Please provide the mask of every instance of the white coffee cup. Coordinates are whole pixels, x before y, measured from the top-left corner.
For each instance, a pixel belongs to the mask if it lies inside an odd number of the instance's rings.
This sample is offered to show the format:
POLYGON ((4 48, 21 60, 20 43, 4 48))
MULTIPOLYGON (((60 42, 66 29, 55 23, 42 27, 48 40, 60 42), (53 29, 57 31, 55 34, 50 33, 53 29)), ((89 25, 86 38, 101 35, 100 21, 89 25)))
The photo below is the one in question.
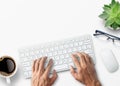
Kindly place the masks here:
POLYGON ((0 61, 4 59, 4 58, 8 58, 12 59, 15 64, 13 65, 15 65, 15 69, 14 70, 11 74, 5 75, 4 75, 2 71, 2 74, 0 70, 0 77, 2 77, 6 79, 7 84, 10 84, 11 82, 10 78, 15 75, 15 74, 17 71, 17 66, 16 62, 12 57, 8 56, 2 56, 0 59, 0 61))

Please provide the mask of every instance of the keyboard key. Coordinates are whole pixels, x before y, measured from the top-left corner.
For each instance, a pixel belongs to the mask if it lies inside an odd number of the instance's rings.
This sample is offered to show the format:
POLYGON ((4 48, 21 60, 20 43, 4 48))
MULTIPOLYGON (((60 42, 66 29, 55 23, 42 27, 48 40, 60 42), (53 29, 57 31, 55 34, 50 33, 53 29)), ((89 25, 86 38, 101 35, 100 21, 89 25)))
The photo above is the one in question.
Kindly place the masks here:
POLYGON ((64 62, 62 60, 59 60, 59 65, 60 65, 64 62))
POLYGON ((69 63, 69 67, 72 66, 75 68, 75 67, 74 63, 69 63))
POLYGON ((63 63, 67 63, 68 61, 68 59, 64 59, 63 62, 63 63))
POLYGON ((82 50, 81 45, 79 48, 78 46, 78 51, 81 51, 82 50))
POLYGON ((53 56, 57 55, 57 51, 55 51, 54 53, 53 51, 53 56))
POLYGON ((59 56, 55 56, 55 60, 59 60, 59 56))
POLYGON ((32 76, 32 72, 30 71, 28 72, 29 76, 32 76))
POLYGON ((28 51, 27 53, 24 55, 28 57, 29 55, 28 51))
POLYGON ((54 61, 54 66, 58 64, 58 62, 56 61, 54 61))
POLYGON ((87 45, 86 47, 90 49, 92 48, 92 45, 87 45))
POLYGON ((29 76, 28 72, 24 72, 24 76, 27 77, 29 76))
POLYGON ((57 72, 58 71, 65 69, 68 69, 68 65, 66 64, 62 65, 54 66, 54 68, 57 72))
POLYGON ((56 59, 52 56, 50 57, 48 58, 54 60, 56 59))
POLYGON ((32 51, 31 50, 30 55, 34 55, 34 52, 32 51))
POLYGON ((28 67, 24 67, 24 71, 28 71, 33 69, 32 68, 31 66, 26 66, 28 67))
POLYGON ((87 48, 84 44, 82 47, 83 50, 86 50, 87 48))
POLYGON ((21 60, 25 62, 29 60, 27 58, 23 58, 23 59, 21 60))
POLYGON ((61 49, 59 52, 58 50, 58 54, 62 54, 62 53, 61 49))
POLYGON ((50 51, 54 51, 54 49, 52 48, 50 48, 50 51))
POLYGON ((77 51, 76 47, 75 49, 74 47, 72 51, 74 52, 77 51))
POLYGON ((74 45, 75 47, 78 46, 78 43, 75 42, 74 45))
POLYGON ((52 55, 52 53, 48 53, 48 57, 51 57, 52 55))
POLYGON ((67 61, 70 63, 72 63, 72 58, 67 61))
POLYGON ((84 52, 90 54, 88 53, 92 53, 91 50, 85 50, 84 52))
POLYGON ((24 61, 23 66, 29 66, 31 64, 29 62, 25 62, 24 61))
POLYGON ((39 53, 38 49, 36 52, 35 50, 35 54, 39 54, 39 53))
POLYGON ((70 57, 69 54, 65 54, 65 58, 69 58, 70 57))
POLYGON ((68 50, 68 53, 71 53, 72 51, 72 49, 70 47, 68 50))
POLYGON ((48 47, 47 49, 46 47, 45 52, 47 52, 48 54, 49 50, 48 47))
POLYGON ((55 48, 55 50, 58 50, 59 49, 57 45, 55 48))
POLYGON ((44 53, 44 50, 41 50, 41 53, 44 53))
POLYGON ((67 51, 65 50, 63 50, 63 54, 67 53, 67 51))
POLYGON ((22 53, 21 52, 20 57, 24 57, 25 55, 26 54, 22 53))
POLYGON ((64 48, 62 44, 59 48, 62 49, 64 48))
POLYGON ((70 47, 73 47, 73 44, 71 42, 70 47))
POLYGON ((65 43, 64 48, 68 48, 68 45, 66 44, 65 43))
POLYGON ((64 59, 64 55, 62 55, 61 54, 60 59, 64 59))

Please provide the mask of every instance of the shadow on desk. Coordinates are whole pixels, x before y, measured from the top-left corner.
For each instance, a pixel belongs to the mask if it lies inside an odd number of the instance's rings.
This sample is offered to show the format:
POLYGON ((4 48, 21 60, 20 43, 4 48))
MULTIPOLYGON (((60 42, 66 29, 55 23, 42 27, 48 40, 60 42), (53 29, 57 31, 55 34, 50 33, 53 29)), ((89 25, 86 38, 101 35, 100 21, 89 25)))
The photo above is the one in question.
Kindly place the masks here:
POLYGON ((20 72, 19 69, 20 71, 19 67, 16 73, 13 77, 9 78, 11 79, 11 84, 7 84, 6 81, 6 79, 1 77, 0 76, 0 81, 4 84, 6 85, 4 86, 15 86, 16 84, 16 82, 17 84, 20 76, 20 72))

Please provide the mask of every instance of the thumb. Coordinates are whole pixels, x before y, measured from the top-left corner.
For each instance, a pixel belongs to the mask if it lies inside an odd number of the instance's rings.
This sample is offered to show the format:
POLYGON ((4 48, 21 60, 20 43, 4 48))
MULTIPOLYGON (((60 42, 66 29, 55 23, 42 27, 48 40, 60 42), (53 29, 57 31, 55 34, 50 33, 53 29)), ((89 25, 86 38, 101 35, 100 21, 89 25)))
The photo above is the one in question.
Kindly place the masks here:
POLYGON ((51 85, 54 84, 54 83, 58 76, 55 70, 53 71, 53 75, 50 79, 50 83, 51 85))

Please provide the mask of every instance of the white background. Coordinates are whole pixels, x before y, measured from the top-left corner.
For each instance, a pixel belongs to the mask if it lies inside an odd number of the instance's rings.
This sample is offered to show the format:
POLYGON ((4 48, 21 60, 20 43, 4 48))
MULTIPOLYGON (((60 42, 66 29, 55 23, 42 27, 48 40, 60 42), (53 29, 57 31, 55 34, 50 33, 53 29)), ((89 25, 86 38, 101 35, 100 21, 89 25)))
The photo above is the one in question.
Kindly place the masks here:
MULTIPOLYGON (((109 30, 108 29, 104 27, 104 22, 97 16, 102 12, 102 8, 104 4, 110 3, 110 0, 0 0, 0 56, 7 55, 9 55, 16 59, 18 66, 18 70, 15 76, 11 78, 12 82, 11 86, 31 86, 31 82, 30 79, 27 80, 23 78, 23 73, 22 68, 20 64, 20 59, 18 56, 18 49, 24 46, 39 44, 40 43, 45 42, 62 39, 65 38, 77 36, 88 33, 92 35, 96 29, 102 30, 115 35, 119 36, 120 30, 119 31, 115 31, 109 30)), ((120 48, 114 46, 112 43, 100 41, 100 40, 93 38, 94 40, 95 52, 97 60, 96 63, 96 67, 98 75, 103 86, 119 86, 120 84, 120 70, 112 74, 107 71, 101 61, 100 52, 101 48, 112 48, 115 53, 120 64, 119 54, 119 50, 120 48)), ((54 86, 83 86, 83 85, 76 81, 71 75, 69 71, 67 72, 58 73, 59 77, 54 86)), ((0 78, 0 86, 5 86, 7 85, 4 78, 0 78)))

